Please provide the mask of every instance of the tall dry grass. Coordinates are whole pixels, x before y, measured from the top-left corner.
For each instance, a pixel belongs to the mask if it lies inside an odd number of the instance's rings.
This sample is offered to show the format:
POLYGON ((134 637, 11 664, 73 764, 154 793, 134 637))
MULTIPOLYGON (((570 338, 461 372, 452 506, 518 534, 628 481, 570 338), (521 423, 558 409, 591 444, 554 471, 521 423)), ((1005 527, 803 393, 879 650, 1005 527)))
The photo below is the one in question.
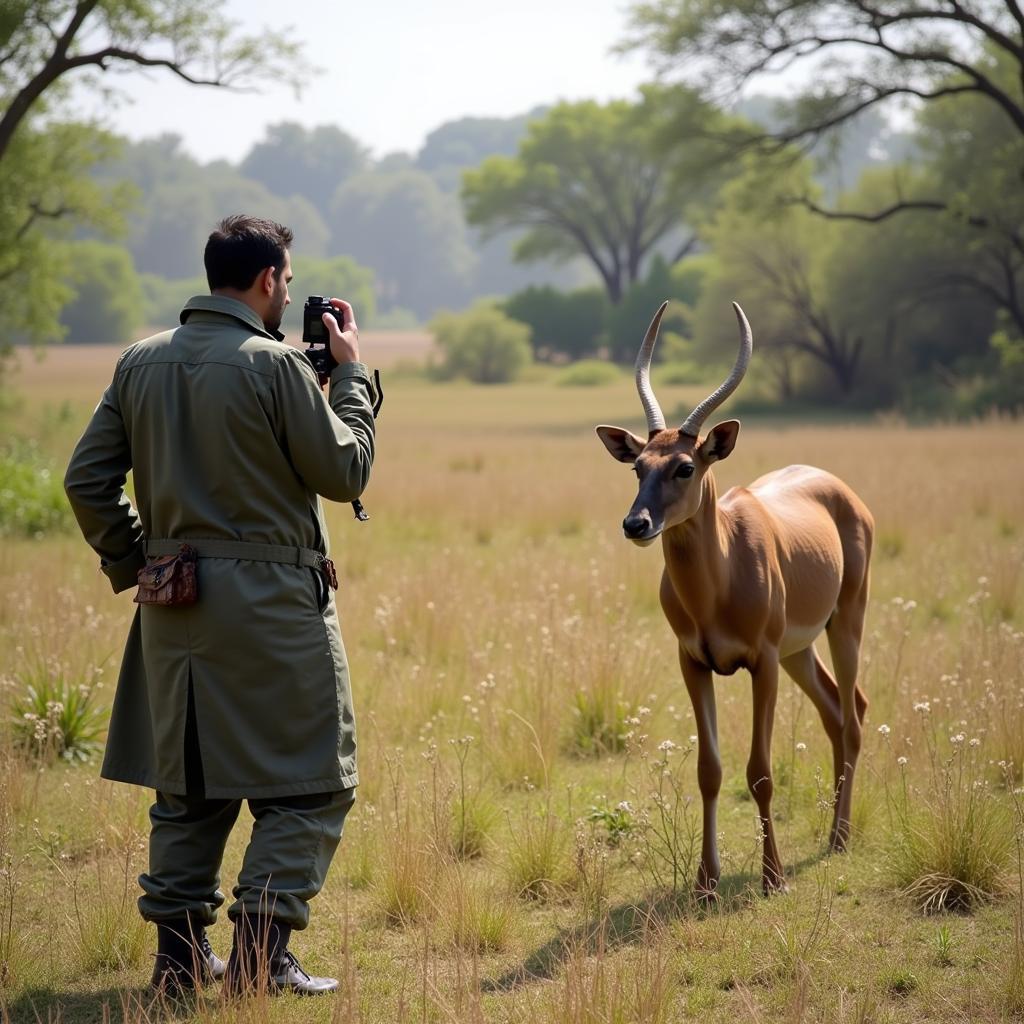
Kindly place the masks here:
MULTIPOLYGON (((293 941, 307 968, 344 977, 344 996, 310 1006, 288 998, 245 1007, 221 1005, 212 990, 176 1019, 210 1021, 568 1021, 1005 1019, 1021 1007, 1020 794, 1024 728, 1023 429, 1010 421, 914 430, 898 423, 827 428, 746 423, 735 454, 717 469, 721 490, 791 461, 822 465, 849 481, 871 507, 885 541, 875 560, 862 676, 870 704, 850 856, 823 859, 832 758, 816 714, 794 685, 780 688, 774 755, 779 836, 792 892, 766 902, 758 896, 758 821, 743 778, 750 738, 749 682, 742 674, 718 682, 724 778, 720 812, 724 899, 711 913, 689 902, 699 804, 689 739, 696 730, 657 597, 661 553, 624 544, 618 527, 636 486, 591 435, 592 422, 637 422, 636 396, 618 384, 590 389, 391 386, 380 424, 378 465, 365 500, 372 522, 358 527, 342 507, 330 513, 334 552, 344 583, 339 602, 355 687, 363 786, 326 889, 313 906, 313 926, 293 941), (984 899, 943 899, 948 964, 934 956, 936 919, 922 914, 914 885, 940 876, 975 886, 984 899)), ((153 933, 133 923, 134 878, 145 866, 146 794, 96 780, 94 766, 38 765, 18 752, 9 733, 0 755, 0 1011, 9 1020, 156 1020, 142 997, 153 933)), ((108 705, 131 606, 130 595, 113 598, 91 555, 75 537, 0 546, 0 691, 6 718, 34 665, 52 663, 74 679, 100 669, 94 699, 108 705)), ((42 383, 19 414, 18 429, 37 433, 56 465, 66 456, 108 369, 73 395, 68 426, 48 429, 32 419, 58 399, 42 383)), ((244 846, 244 825, 228 848, 223 877, 230 886, 244 846)), ((665 389, 667 409, 693 400, 687 389, 665 389)), ((211 934, 224 954, 229 930, 220 922, 211 934)))

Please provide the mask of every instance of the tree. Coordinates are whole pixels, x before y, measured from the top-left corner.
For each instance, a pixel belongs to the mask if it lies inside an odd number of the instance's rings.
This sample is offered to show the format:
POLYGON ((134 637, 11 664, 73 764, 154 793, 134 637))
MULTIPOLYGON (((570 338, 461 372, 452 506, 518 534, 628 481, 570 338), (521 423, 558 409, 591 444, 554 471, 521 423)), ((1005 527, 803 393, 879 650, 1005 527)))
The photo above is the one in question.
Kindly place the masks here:
MULTIPOLYGON (((672 301, 662 320, 662 330, 667 337, 670 332, 679 332, 690 322, 687 312, 696 300, 699 278, 681 273, 686 261, 671 268, 663 258, 656 256, 646 276, 631 285, 619 305, 610 307, 606 317, 604 338, 610 357, 619 363, 631 363, 635 360, 642 329, 662 302, 667 299, 672 301)), ((671 347, 662 342, 658 347, 657 353, 659 358, 664 356, 671 347)))
POLYGON ((145 323, 145 305, 142 287, 129 255, 121 246, 91 240, 70 243, 68 247, 69 265, 69 281, 76 290, 76 297, 61 310, 61 321, 67 330, 67 341, 71 343, 99 343, 125 345, 135 339, 137 330, 145 323))
POLYGON ((66 244, 75 222, 108 231, 118 227, 118 208, 128 200, 128 190, 121 186, 102 187, 88 177, 89 168, 112 152, 116 144, 112 136, 84 125, 50 124, 44 132, 25 124, 0 162, 0 323, 4 331, 0 340, 0 359, 5 355, 12 341, 21 338, 36 340, 58 337, 64 332, 59 319, 60 309, 75 293, 66 280, 70 266, 66 244))
MULTIPOLYGON (((922 180, 909 201, 939 195, 947 197, 933 227, 933 250, 947 253, 943 285, 979 293, 1007 316, 1017 338, 1024 338, 1024 135, 1016 136, 1006 131, 1006 120, 998 107, 973 91, 928 106, 921 114, 918 142, 928 162, 922 180)), ((995 50, 985 65, 988 78, 1010 93, 1018 93, 1024 103, 1024 78, 1015 83, 1013 78, 1022 68, 995 50)), ((894 196, 890 206, 901 198, 894 196)))
MULTIPOLYGON (((694 235, 683 231, 687 210, 702 191, 691 177, 678 175, 660 154, 657 145, 660 111, 665 101, 664 91, 651 89, 639 104, 616 100, 603 106, 593 101, 558 104, 542 119, 530 123, 516 158, 493 157, 464 175, 462 194, 469 222, 491 232, 515 227, 527 229, 515 248, 516 259, 524 261, 585 256, 597 271, 612 303, 619 303, 627 285, 642 276, 648 259, 664 245, 674 243, 668 259, 674 263, 694 247, 694 235)), ((692 109, 695 121, 707 125, 718 115, 688 90, 674 99, 692 109)))
POLYGON ((126 243, 140 272, 176 279, 191 277, 202 272, 202 252, 209 233, 216 221, 230 212, 254 212, 289 225, 295 233, 295 251, 314 258, 325 255, 328 231, 323 218, 303 196, 280 197, 269 192, 263 185, 246 177, 224 160, 203 165, 182 150, 180 137, 168 134, 140 142, 124 144, 118 156, 97 169, 97 177, 110 182, 125 180, 135 185, 145 200, 133 205, 127 216, 126 243))
POLYGON ((545 112, 543 108, 536 108, 528 113, 510 118, 490 118, 468 117, 446 122, 428 134, 416 158, 416 166, 430 174, 445 191, 458 191, 461 173, 466 169, 475 167, 491 156, 514 156, 530 121, 540 118, 545 112))
MULTIPOLYGON (((1004 139, 1015 139, 1018 175, 1024 166, 1024 12, 1018 0, 917 0, 912 5, 900 0, 644 0, 633 7, 632 34, 625 46, 644 47, 663 73, 678 69, 685 79, 716 83, 716 89, 733 91, 754 80, 789 70, 802 70, 808 84, 790 109, 787 122, 770 135, 776 143, 811 142, 867 110, 902 101, 926 107, 954 96, 971 96, 998 112, 1004 139), (1006 64, 1010 73, 1004 77, 992 73, 998 64, 1006 64)), ((957 209, 957 198, 947 193, 922 198, 900 199, 877 211, 839 211, 838 216, 877 222, 904 210, 929 211, 957 209)), ((823 208, 804 194, 801 198, 809 208, 821 213, 823 208)), ((756 138, 748 133, 739 145, 756 138)), ((972 210, 961 212, 970 221, 972 210)))
POLYGON ((428 175, 414 168, 387 173, 369 172, 354 176, 339 187, 330 207, 331 255, 347 254, 375 271, 380 306, 385 309, 403 306, 425 317, 442 305, 461 306, 468 296, 474 260, 466 241, 464 227, 456 199, 444 193, 428 175))
POLYGON ((309 130, 294 122, 285 122, 268 127, 265 140, 255 143, 239 167, 242 174, 262 184, 275 195, 286 198, 298 194, 307 199, 322 216, 326 215, 330 201, 341 183, 367 167, 369 161, 366 149, 351 136, 333 125, 323 125, 309 130))
POLYGON ((246 36, 238 33, 228 18, 206 0, 6 0, 0 18, 0 91, 6 108, 0 119, 0 161, 4 156, 19 125, 46 93, 72 73, 85 69, 105 71, 133 66, 162 68, 194 85, 238 87, 261 81, 283 81, 297 86, 304 76, 297 45, 280 32, 246 36))
POLYGON ((108 232, 116 230, 130 191, 114 186, 105 188, 86 177, 92 167, 113 155, 113 137, 91 125, 65 122, 60 116, 73 81, 91 72, 133 68, 162 68, 195 85, 238 86, 264 79, 297 83, 296 46, 284 34, 245 36, 237 32, 217 7, 202 0, 6 0, 0 7, 0 236, 0 320, 6 346, 12 336, 42 340, 61 336, 58 311, 73 292, 65 280, 68 264, 62 241, 78 225, 108 232))
POLYGON ((720 206, 705 232, 716 259, 705 281, 696 313, 695 335, 704 352, 726 360, 735 348, 735 324, 730 322, 729 302, 735 299, 743 306, 754 328, 757 348, 775 376, 775 383, 783 397, 790 397, 795 389, 796 362, 801 359, 825 371, 835 392, 847 399, 855 393, 865 341, 860 317, 838 318, 830 307, 824 277, 835 247, 838 225, 822 225, 810 212, 794 206, 780 207, 772 189, 812 189, 808 163, 770 167, 749 158, 743 174, 722 189, 720 206))

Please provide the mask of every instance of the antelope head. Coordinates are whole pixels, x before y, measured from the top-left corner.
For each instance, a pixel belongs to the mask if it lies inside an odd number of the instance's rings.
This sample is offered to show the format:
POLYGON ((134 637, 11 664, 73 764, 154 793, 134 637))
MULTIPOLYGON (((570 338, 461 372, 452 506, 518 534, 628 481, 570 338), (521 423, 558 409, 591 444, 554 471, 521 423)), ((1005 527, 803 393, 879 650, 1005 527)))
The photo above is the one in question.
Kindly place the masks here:
POLYGON ((650 364, 662 317, 668 304, 664 302, 649 326, 635 364, 637 388, 647 417, 648 436, 645 440, 622 428, 604 425, 596 427, 596 432, 614 458, 633 465, 639 481, 638 495, 623 522, 624 537, 644 547, 651 543, 664 531, 691 518, 700 507, 703 478, 712 464, 726 458, 733 450, 739 431, 739 421, 728 420, 718 424, 701 440, 699 434, 704 421, 737 387, 745 374, 752 349, 752 335, 748 321, 738 304, 732 303, 740 326, 740 348, 734 367, 724 382, 698 405, 678 430, 666 428, 664 416, 650 384, 650 364))

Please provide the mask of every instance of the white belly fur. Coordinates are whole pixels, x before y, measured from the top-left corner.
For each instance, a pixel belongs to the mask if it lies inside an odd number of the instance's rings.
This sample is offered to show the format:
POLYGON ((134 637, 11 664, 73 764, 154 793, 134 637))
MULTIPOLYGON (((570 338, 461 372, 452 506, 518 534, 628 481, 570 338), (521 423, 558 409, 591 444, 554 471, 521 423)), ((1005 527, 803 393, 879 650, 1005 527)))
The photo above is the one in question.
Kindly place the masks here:
POLYGON ((782 639, 779 656, 784 658, 810 647, 814 641, 823 631, 827 622, 827 619, 812 627, 807 627, 795 624, 790 624, 782 639))

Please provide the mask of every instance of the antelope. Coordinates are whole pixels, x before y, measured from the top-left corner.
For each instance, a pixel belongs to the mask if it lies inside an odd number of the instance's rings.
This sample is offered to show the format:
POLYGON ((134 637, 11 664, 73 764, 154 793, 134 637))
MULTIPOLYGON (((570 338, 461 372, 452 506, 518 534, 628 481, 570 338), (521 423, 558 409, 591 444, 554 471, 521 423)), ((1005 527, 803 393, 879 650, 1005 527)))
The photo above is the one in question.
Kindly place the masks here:
POLYGON ((765 894, 787 887, 771 816, 772 793, 771 743, 780 665, 813 702, 831 742, 835 780, 834 812, 829 841, 830 851, 843 851, 849 842, 852 788, 867 701, 857 682, 859 652, 867 601, 874 520, 864 504, 845 482, 822 470, 798 464, 767 473, 747 487, 734 487, 719 497, 711 467, 732 453, 741 426, 735 419, 718 423, 701 440, 703 422, 739 387, 752 353, 752 331, 740 306, 732 303, 740 328, 739 354, 728 377, 675 429, 669 429, 650 383, 650 363, 666 301, 652 319, 636 360, 636 383, 649 428, 646 440, 622 428, 602 424, 595 430, 613 458, 632 465, 639 481, 638 494, 622 524, 625 539, 646 547, 660 537, 665 563, 659 592, 663 611, 677 639, 681 672, 694 709, 698 742, 697 774, 703 807, 702 853, 696 881, 697 896, 704 901, 715 901, 721 870, 716 838, 716 810, 722 775, 712 672, 725 677, 744 667, 752 678, 753 733, 746 778, 757 807, 763 839, 762 887, 765 894), (825 630, 836 678, 829 672, 813 645, 825 630))

